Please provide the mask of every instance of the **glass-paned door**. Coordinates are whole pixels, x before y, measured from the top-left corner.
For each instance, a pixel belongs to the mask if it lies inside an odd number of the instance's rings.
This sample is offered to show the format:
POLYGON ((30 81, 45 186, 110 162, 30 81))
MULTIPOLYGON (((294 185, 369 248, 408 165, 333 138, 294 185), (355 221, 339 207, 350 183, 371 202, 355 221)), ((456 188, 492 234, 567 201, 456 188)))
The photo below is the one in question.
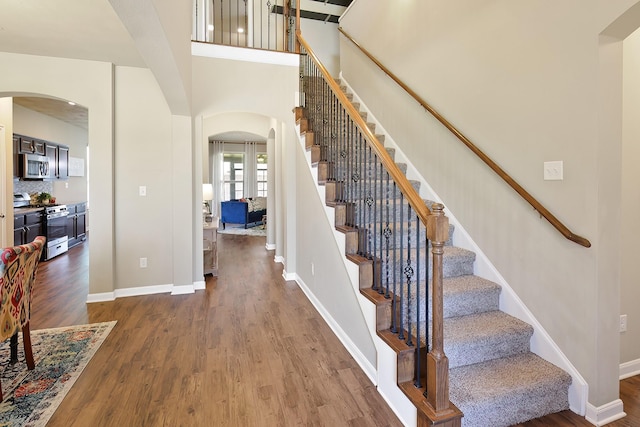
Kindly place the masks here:
POLYGON ((268 174, 267 161, 267 154, 257 154, 256 170, 257 192, 257 197, 267 197, 267 178, 268 174))
POLYGON ((223 156, 223 178, 224 182, 223 186, 224 196, 224 200, 239 199, 244 196, 244 169, 243 165, 244 157, 244 153, 227 153, 225 152, 223 156))

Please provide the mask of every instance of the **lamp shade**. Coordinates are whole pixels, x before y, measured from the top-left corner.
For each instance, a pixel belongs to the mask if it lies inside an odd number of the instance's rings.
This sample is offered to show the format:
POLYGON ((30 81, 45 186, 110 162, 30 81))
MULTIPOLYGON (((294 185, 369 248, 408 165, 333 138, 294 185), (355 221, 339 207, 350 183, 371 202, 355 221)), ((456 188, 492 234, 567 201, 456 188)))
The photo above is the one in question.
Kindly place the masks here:
POLYGON ((202 188, 203 194, 203 201, 208 201, 213 200, 213 185, 210 183, 204 183, 202 188))

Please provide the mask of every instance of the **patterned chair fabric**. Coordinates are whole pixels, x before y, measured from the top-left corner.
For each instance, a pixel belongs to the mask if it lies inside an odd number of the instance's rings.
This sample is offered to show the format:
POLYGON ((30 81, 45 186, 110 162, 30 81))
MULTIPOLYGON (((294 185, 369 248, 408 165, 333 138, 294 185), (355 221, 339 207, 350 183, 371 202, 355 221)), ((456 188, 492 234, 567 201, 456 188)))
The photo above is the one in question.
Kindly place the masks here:
POLYGON ((29 322, 30 316, 32 287, 35 280, 35 274, 46 239, 42 236, 38 236, 32 243, 2 249, 0 257, 0 288, 1 292, 0 311, 0 340, 4 340, 14 335, 29 322))
POLYGON ((14 335, 29 322, 30 316, 32 287, 35 280, 35 274, 46 239, 42 236, 38 236, 33 242, 23 245, 5 248, 0 255, 0 289, 1 293, 0 308, 0 340, 4 340, 14 335))

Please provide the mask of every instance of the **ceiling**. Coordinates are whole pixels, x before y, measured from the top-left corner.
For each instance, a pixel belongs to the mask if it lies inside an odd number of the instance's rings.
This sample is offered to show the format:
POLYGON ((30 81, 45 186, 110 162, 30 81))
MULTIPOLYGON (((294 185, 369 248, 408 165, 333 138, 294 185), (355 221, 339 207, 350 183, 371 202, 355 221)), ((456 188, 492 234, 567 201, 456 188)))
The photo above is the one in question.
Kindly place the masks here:
MULTIPOLYGON (((133 39, 116 13, 110 0, 0 0, 0 51, 14 53, 106 62, 119 66, 148 67, 144 59, 140 54, 133 39)), ((64 100, 37 97, 21 96, 14 98, 14 102, 19 105, 85 129, 88 127, 88 110, 81 106, 71 106, 64 100)), ((352 0, 301 0, 301 14, 313 19, 335 22, 352 0)), ((244 141, 245 135, 235 135, 237 141, 244 141)))
POLYGON ((49 98, 37 97, 13 97, 13 103, 23 107, 49 116, 86 130, 88 129, 88 112, 87 108, 77 105, 71 105, 66 101, 49 98))

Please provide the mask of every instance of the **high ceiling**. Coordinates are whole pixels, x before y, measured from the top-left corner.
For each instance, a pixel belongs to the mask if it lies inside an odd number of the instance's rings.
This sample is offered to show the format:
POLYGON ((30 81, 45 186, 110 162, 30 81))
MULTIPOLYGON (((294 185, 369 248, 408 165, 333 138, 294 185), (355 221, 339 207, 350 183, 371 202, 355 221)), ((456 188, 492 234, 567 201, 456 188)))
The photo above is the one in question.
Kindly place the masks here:
MULTIPOLYGON (((106 62, 121 66, 147 67, 131 36, 117 15, 109 0, 0 0, 0 51, 14 53, 106 62)), ((81 106, 71 106, 64 100, 34 97, 15 97, 14 103, 83 128, 87 128, 87 109, 81 106)), ((308 18, 334 22, 353 0, 301 0, 301 15, 308 14, 308 18)))

